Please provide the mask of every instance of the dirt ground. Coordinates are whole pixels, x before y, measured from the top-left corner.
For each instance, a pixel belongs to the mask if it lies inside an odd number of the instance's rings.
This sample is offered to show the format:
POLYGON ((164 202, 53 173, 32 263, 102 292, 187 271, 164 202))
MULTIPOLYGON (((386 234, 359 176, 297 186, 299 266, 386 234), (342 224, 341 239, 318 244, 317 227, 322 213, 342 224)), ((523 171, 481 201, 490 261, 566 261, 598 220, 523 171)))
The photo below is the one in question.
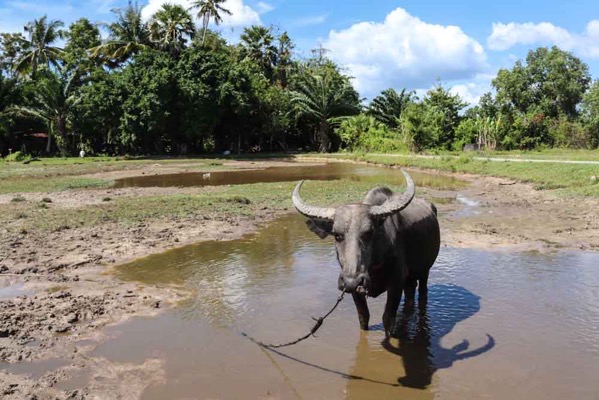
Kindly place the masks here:
MULTIPOLYGON (((101 398, 137 398, 148 384, 161 379, 160 360, 151 360, 142 366, 116 365, 87 358, 85 348, 85 340, 102 338, 101 327, 122 322, 133 316, 155 315, 185 297, 187 291, 177 286, 158 288, 117 281, 109 272, 111 266, 144 255, 160 252, 166 249, 204 240, 230 240, 252 231, 281 213, 266 209, 250 217, 183 217, 173 220, 128 226, 107 223, 99 226, 69 229, 44 235, 0 234, 0 397, 7 399, 78 399, 101 398), (57 358, 68 363, 57 371, 29 377, 9 372, 13 362, 48 362, 57 358), (60 388, 59 382, 91 364, 97 379, 83 391, 60 388)), ((443 245, 494 249, 554 251, 558 249, 599 250, 599 200, 560 198, 550 192, 533 190, 532 186, 504 179, 454 174, 470 184, 457 192, 419 188, 420 195, 437 201, 442 229, 443 245)), ((200 193, 203 188, 128 188, 124 189, 74 190, 52 194, 53 206, 68 207, 98 204, 103 197, 145 196, 176 193, 200 193)), ((167 168, 152 166, 94 177, 113 179, 128 176, 188 171, 188 165, 171 166, 167 168)), ((239 168, 262 167, 260 162, 234 163, 239 168)), ((24 194, 25 199, 39 201, 45 194, 24 194)), ((10 201, 11 196, 0 196, 0 203, 10 201)), ((267 165, 285 165, 281 162, 268 162, 267 165)))

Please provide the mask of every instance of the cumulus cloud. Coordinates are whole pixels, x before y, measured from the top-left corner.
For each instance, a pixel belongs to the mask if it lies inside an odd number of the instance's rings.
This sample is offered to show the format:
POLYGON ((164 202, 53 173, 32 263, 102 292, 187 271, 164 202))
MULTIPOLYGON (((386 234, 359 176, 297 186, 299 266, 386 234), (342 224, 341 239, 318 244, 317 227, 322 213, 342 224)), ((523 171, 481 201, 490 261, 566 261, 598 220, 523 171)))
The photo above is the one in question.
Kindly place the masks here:
POLYGON ((361 94, 371 97, 386 88, 391 87, 411 89, 431 85, 438 77, 444 81, 469 78, 486 69, 486 56, 482 45, 467 35, 458 27, 429 24, 411 15, 401 7, 389 13, 383 22, 363 22, 355 24, 344 30, 330 32, 324 46, 331 51, 331 57, 348 68, 349 72, 354 78, 354 83, 361 94))
POLYGON ((491 83, 493 76, 486 74, 480 74, 471 81, 454 85, 449 88, 449 91, 453 94, 457 94, 466 102, 471 106, 477 105, 484 94, 492 90, 491 83))
POLYGON ((599 58, 599 20, 592 20, 587 25, 583 33, 573 33, 561 27, 545 22, 536 24, 531 22, 523 23, 519 23, 511 22, 506 24, 502 23, 494 23, 492 27, 492 32, 487 41, 488 47, 493 50, 504 51, 516 45, 546 45, 551 44, 556 45, 565 50, 574 51, 588 57, 599 58))
MULTIPOLYGON (((256 24, 261 24, 259 12, 251 7, 245 4, 243 0, 228 0, 222 5, 232 13, 230 16, 223 13, 222 15, 223 21, 222 25, 226 27, 231 27, 235 28, 239 27, 243 27, 256 24)), ((148 4, 142 9, 142 14, 143 18, 148 19, 166 3, 181 5, 186 8, 190 8, 192 1, 190 0, 149 0, 148 4)), ((261 3, 262 10, 268 5, 265 3, 261 3)))
MULTIPOLYGON (((445 82, 440 83, 452 94, 460 96, 462 100, 468 103, 466 109, 476 105, 479 103, 480 99, 485 93, 494 91, 490 82, 495 78, 496 73, 481 73, 468 80, 458 81, 453 84, 445 84, 445 82)), ((434 89, 440 82, 436 82, 429 86, 415 89, 416 96, 420 99, 423 99, 426 95, 428 91, 434 89)))

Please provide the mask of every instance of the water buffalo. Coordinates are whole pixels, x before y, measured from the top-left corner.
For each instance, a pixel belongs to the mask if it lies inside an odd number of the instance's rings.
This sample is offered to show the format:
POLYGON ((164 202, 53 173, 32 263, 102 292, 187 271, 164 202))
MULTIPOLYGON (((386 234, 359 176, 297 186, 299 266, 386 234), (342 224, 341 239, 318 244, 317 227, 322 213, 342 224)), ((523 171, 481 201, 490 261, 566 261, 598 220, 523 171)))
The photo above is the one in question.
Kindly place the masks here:
POLYGON ((434 205, 421 199, 414 199, 415 193, 414 183, 408 173, 402 170, 408 185, 404 193, 398 194, 385 187, 380 187, 370 190, 362 203, 347 204, 334 208, 323 208, 306 204, 299 195, 303 182, 298 183, 292 195, 292 201, 298 212, 309 218, 307 222, 308 227, 322 239, 329 235, 334 235, 337 258, 342 269, 338 281, 338 289, 351 293, 356 306, 361 329, 368 330, 370 316, 366 299, 368 295, 374 298, 387 291, 387 300, 383 317, 383 323, 386 334, 391 335, 403 290, 406 295, 406 304, 413 304, 417 285, 419 290, 419 302, 426 302, 429 271, 436 259, 440 245, 440 235, 436 209, 434 205))

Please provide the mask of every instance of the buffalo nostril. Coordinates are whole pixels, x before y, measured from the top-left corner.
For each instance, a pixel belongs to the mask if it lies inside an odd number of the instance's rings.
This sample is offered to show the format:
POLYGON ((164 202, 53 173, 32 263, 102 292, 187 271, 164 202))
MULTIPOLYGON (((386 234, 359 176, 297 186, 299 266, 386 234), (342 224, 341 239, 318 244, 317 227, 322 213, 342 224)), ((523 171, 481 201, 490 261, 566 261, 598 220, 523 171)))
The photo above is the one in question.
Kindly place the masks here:
POLYGON ((365 282, 365 277, 363 276, 359 276, 357 280, 357 284, 356 285, 357 287, 362 286, 364 286, 365 282))
POLYGON ((344 277, 343 280, 343 284, 345 291, 350 292, 351 292, 355 291, 358 286, 358 279, 352 278, 348 278, 344 277))

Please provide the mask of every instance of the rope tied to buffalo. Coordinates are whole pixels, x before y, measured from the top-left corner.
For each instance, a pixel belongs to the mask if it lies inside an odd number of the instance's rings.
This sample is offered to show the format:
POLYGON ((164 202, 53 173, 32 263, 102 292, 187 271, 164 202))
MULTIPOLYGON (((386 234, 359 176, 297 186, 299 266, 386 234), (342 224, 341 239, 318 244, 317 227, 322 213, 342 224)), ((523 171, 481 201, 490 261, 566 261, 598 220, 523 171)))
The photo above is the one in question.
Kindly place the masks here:
POLYGON ((301 342, 314 335, 322 325, 325 319, 330 316, 344 298, 345 292, 343 291, 338 297, 335 304, 333 306, 325 315, 317 319, 313 317, 311 318, 315 321, 314 325, 308 333, 292 341, 286 343, 278 344, 267 344, 257 340, 250 336, 246 333, 242 331, 242 335, 258 345, 265 348, 273 348, 273 349, 291 346, 301 342))

